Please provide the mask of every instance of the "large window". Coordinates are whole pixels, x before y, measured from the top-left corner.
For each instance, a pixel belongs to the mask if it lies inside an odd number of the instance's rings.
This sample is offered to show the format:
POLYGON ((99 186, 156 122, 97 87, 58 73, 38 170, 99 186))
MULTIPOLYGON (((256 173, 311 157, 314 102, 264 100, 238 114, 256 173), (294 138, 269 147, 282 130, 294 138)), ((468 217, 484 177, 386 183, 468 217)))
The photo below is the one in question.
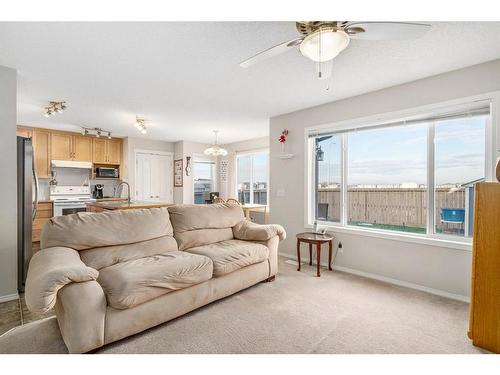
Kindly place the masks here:
POLYGON ((210 193, 216 191, 215 175, 216 177, 215 168, 215 162, 211 161, 199 160, 195 160, 193 163, 194 196, 194 204, 204 204, 210 202, 210 193))
POLYGON ((314 192, 310 195, 313 202, 310 212, 311 221, 330 222, 337 225, 436 236, 472 237, 474 183, 485 180, 486 172, 486 134, 489 117, 489 106, 468 111, 435 114, 384 125, 369 126, 353 131, 311 134, 310 149, 314 192))
POLYGON ((255 153, 237 155, 237 193, 238 199, 241 203, 250 204, 267 204, 268 180, 268 152, 257 152, 255 153))

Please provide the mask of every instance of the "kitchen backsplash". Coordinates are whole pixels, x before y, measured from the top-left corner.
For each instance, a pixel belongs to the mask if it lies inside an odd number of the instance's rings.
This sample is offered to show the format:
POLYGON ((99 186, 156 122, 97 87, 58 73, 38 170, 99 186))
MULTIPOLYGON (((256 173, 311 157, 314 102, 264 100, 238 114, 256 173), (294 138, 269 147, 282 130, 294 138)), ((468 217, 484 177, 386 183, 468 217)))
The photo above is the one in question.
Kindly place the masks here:
MULTIPOLYGON (((59 186, 68 186, 66 185, 80 186, 86 184, 90 184, 92 192, 94 184, 101 184, 104 186, 103 193, 104 196, 113 196, 115 189, 121 181, 119 180, 90 179, 90 171, 86 169, 68 168, 53 168, 55 175, 55 179, 59 186)), ((45 179, 39 179, 40 195, 39 200, 49 200, 49 195, 50 187, 49 185, 50 179, 43 178, 45 179)))

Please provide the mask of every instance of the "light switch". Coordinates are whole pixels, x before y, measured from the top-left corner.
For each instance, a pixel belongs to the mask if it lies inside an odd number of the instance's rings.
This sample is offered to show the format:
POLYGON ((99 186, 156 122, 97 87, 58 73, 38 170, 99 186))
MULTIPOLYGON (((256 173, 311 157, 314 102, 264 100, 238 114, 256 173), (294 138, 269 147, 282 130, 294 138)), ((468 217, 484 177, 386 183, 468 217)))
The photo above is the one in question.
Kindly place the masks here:
POLYGON ((281 188, 279 189, 278 189, 276 194, 278 198, 279 197, 283 197, 287 194, 285 194, 285 189, 281 188))

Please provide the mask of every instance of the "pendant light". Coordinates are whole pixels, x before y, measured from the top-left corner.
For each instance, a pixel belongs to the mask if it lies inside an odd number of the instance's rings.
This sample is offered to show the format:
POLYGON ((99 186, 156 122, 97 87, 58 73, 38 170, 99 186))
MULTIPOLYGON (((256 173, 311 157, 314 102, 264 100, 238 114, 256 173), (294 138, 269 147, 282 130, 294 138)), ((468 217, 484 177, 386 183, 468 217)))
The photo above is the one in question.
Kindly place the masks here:
POLYGON ((214 144, 208 148, 204 150, 204 154, 206 155, 213 156, 226 156, 228 153, 228 151, 218 145, 218 130, 214 130, 214 144))

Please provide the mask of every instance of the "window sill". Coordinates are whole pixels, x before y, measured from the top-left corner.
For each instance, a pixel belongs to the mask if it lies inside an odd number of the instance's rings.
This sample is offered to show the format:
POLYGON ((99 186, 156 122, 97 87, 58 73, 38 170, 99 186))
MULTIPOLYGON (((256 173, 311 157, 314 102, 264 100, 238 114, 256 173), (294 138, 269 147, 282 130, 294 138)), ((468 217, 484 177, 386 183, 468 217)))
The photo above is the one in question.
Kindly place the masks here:
MULTIPOLYGON (((332 223, 326 223, 324 224, 318 224, 318 227, 324 228, 328 231, 370 237, 379 238, 410 243, 424 244, 439 247, 443 247, 458 250, 470 252, 472 251, 472 240, 462 239, 454 239, 439 237, 435 237, 406 233, 394 233, 389 231, 381 230, 360 228, 349 226, 343 226, 332 223)), ((305 228, 312 229, 313 225, 308 224, 305 228)))

